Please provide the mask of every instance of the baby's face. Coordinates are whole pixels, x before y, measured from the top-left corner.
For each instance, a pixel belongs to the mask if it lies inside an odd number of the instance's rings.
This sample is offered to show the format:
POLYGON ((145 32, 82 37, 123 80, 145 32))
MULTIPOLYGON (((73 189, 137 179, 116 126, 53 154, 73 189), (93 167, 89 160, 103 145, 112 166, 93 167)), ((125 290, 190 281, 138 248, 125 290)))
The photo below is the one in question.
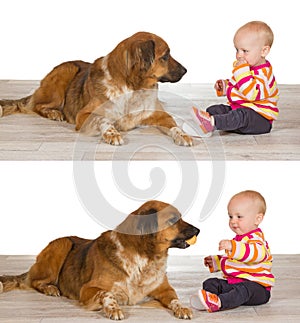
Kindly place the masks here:
POLYGON ((238 61, 243 60, 248 63, 251 67, 260 65, 265 63, 265 58, 268 53, 270 48, 267 46, 265 46, 265 42, 262 36, 261 36, 255 32, 245 29, 243 29, 238 31, 234 37, 234 45, 236 49, 236 58, 238 61), (268 47, 267 52, 266 47, 268 47))
POLYGON ((258 228, 258 226, 264 216, 260 212, 259 214, 259 209, 258 204, 249 197, 242 196, 239 196, 232 198, 228 205, 229 225, 232 231, 238 235, 242 235, 247 233, 258 228))

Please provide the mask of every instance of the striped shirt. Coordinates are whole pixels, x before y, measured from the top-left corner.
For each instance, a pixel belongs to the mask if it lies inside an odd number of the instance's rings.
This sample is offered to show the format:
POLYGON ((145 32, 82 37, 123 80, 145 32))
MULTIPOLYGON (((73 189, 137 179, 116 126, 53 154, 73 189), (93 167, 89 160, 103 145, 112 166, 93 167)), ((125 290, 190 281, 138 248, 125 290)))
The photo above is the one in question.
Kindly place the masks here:
POLYGON ((243 235, 237 235, 232 241, 232 251, 226 251, 226 255, 222 256, 213 256, 213 268, 210 268, 211 272, 218 271, 222 271, 228 282, 234 284, 246 280, 254 281, 268 288, 274 286, 275 279, 273 274, 271 273, 272 263, 273 259, 268 244, 264 238, 263 232, 259 228, 243 235))
POLYGON ((233 75, 231 80, 228 80, 227 84, 226 93, 228 101, 232 109, 242 108, 244 107, 253 109, 271 122, 277 119, 279 111, 277 107, 277 103, 279 98, 279 92, 275 78, 273 73, 271 64, 267 60, 264 64, 257 66, 250 67, 249 64, 243 64, 238 66, 233 69, 233 75))

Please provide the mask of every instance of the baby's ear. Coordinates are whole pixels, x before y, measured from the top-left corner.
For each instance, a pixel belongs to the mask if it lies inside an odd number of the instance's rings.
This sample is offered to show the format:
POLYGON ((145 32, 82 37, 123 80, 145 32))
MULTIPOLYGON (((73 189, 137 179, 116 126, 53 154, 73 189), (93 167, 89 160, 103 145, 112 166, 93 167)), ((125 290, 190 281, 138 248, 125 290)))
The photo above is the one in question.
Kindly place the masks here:
POLYGON ((263 213, 259 213, 256 215, 256 219, 255 224, 258 226, 262 221, 264 217, 264 214, 263 213))
POLYGON ((262 51, 261 56, 265 58, 269 53, 270 51, 270 46, 264 46, 262 49, 262 51))

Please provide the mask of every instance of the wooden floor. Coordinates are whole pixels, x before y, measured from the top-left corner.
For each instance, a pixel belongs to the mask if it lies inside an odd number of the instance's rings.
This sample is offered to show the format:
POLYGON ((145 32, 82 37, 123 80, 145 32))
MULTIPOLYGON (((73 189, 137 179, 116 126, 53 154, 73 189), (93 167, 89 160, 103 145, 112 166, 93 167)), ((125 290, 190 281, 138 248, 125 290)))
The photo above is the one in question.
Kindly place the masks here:
MULTIPOLYGON (((204 311, 194 311, 194 322, 236 322, 240 323, 247 322, 300 322, 300 255, 274 255, 274 261, 273 272, 276 277, 276 285, 272 291, 272 298, 268 304, 254 307, 242 306, 236 309, 215 313, 208 313, 204 311)), ((0 294, 0 322, 6 323, 25 322, 35 323, 66 322, 90 323, 96 322, 100 319, 105 320, 101 312, 89 312, 79 307, 76 302, 62 297, 58 298, 46 296, 33 291, 14 291, 0 294)), ((201 282, 207 278, 212 277, 202 265, 203 258, 199 256, 179 256, 169 256, 168 275, 170 282, 176 290, 183 304, 189 306, 189 298, 201 286, 201 282)), ((179 322, 168 309, 160 308, 153 308, 148 305, 122 307, 126 315, 125 322, 179 322)), ((0 274, 16 274, 27 270, 34 261, 34 256, 0 256, 0 274)))
MULTIPOLYGON (((122 147, 116 147, 100 142, 99 138, 82 136, 75 132, 73 126, 64 122, 55 122, 37 116, 21 115, 14 115, 0 118, 0 160, 130 160, 188 160, 192 159, 207 160, 300 160, 300 85, 280 85, 281 96, 279 105, 280 111, 280 117, 274 124, 273 130, 270 134, 255 136, 245 136, 215 131, 211 138, 195 139, 195 145, 191 148, 176 146, 170 138, 163 135, 155 128, 140 128, 123 134, 125 143, 122 147)), ((211 85, 205 84, 161 84, 160 98, 165 102, 167 111, 174 115, 179 125, 185 120, 190 123, 189 110, 193 103, 202 108, 218 102, 224 102, 223 98, 216 97, 211 85)), ((0 80, 0 98, 18 98, 31 94, 38 85, 39 81, 28 81, 0 80)))

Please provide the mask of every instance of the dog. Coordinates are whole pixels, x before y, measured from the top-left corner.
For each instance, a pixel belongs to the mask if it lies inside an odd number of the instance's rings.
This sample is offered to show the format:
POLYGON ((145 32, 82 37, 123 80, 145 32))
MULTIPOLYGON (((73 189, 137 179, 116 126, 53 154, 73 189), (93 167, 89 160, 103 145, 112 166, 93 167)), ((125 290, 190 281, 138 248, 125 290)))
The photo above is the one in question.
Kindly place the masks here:
POLYGON ((172 137, 176 145, 192 146, 193 142, 191 137, 184 133, 177 125, 174 119, 163 109, 163 105, 158 99, 158 82, 178 82, 187 71, 183 66, 170 55, 170 49, 167 43, 157 35, 146 32, 138 32, 117 45, 115 49, 105 56, 97 59, 92 63, 80 61, 73 61, 65 62, 57 66, 41 81, 40 85, 32 95, 18 100, 0 100, 0 117, 14 113, 35 113, 47 118, 60 121, 64 120, 75 125, 76 130, 89 135, 99 135, 105 143, 116 145, 122 145, 123 140, 119 131, 128 131, 140 126, 153 126, 158 128, 164 133, 172 137))
POLYGON ((186 319, 192 319, 192 311, 181 304, 174 289, 169 284, 166 273, 168 248, 187 248, 199 233, 199 229, 182 220, 181 215, 174 206, 160 201, 152 200, 145 203, 132 213, 119 225, 115 229, 104 232, 95 241, 72 236, 59 238, 49 243, 47 247, 37 256, 36 261, 26 273, 15 276, 0 276, 0 289, 4 292, 16 289, 34 289, 46 295, 57 296, 65 296, 71 299, 79 300, 80 304, 90 310, 102 310, 106 317, 115 320, 121 320, 125 318, 120 305, 133 305, 142 301, 146 297, 151 297, 172 311, 177 318, 186 319))

